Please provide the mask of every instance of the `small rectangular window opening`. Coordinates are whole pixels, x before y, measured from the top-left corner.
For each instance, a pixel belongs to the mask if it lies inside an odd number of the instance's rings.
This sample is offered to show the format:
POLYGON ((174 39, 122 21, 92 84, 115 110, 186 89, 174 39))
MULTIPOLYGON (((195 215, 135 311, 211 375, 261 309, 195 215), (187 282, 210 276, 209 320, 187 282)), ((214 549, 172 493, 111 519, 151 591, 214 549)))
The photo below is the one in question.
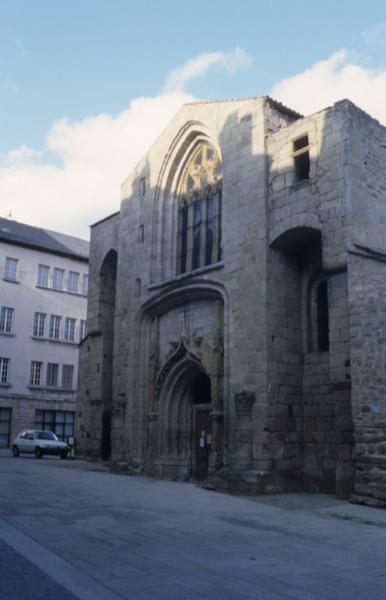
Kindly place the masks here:
POLYGON ((293 154, 294 160, 295 178, 295 182, 297 182, 309 179, 310 173, 309 141, 308 135, 306 135, 293 141, 293 154))
POLYGON ((146 191, 146 181, 145 177, 142 177, 140 180, 140 195, 143 196, 145 195, 146 191))
POLYGON ((137 278, 135 284, 135 297, 140 297, 141 295, 141 279, 139 278, 137 278))

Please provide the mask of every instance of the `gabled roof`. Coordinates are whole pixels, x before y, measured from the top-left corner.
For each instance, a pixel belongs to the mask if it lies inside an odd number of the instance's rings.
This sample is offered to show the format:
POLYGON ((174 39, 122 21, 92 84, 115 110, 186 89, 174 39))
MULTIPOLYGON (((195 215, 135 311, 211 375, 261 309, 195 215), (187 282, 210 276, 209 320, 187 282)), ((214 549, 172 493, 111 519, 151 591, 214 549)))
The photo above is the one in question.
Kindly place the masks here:
POLYGON ((260 98, 264 98, 274 109, 294 119, 303 118, 303 115, 281 103, 270 96, 266 95, 267 96, 255 96, 240 98, 217 99, 205 100, 197 100, 185 103, 185 105, 213 104, 235 102, 241 102, 251 100, 256 100, 260 98))
POLYGON ((88 262, 89 254, 89 242, 85 240, 49 230, 28 225, 0 217, 0 241, 22 246, 80 260, 84 262, 88 262))

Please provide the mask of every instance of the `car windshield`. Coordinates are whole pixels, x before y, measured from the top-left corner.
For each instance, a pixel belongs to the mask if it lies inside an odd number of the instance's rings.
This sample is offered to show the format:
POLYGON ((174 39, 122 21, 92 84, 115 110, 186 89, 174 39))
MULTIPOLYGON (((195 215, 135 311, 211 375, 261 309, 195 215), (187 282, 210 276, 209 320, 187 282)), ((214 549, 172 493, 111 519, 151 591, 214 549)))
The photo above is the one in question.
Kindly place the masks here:
POLYGON ((48 440, 57 441, 58 439, 56 435, 52 432, 48 431, 36 431, 33 438, 43 440, 48 440))

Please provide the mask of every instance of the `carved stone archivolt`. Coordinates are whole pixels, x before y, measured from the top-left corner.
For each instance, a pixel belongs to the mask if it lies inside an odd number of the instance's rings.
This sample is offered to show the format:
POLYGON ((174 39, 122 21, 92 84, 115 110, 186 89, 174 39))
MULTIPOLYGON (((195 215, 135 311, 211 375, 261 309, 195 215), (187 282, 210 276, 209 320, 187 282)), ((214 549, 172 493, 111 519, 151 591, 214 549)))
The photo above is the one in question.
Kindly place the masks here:
POLYGON ((156 378, 155 385, 155 393, 158 398, 161 389, 164 383, 167 376, 176 365, 184 358, 190 358, 194 362, 201 366, 203 365, 200 360, 197 356, 190 352, 185 343, 184 339, 181 338, 176 348, 170 355, 164 365, 159 372, 156 378))

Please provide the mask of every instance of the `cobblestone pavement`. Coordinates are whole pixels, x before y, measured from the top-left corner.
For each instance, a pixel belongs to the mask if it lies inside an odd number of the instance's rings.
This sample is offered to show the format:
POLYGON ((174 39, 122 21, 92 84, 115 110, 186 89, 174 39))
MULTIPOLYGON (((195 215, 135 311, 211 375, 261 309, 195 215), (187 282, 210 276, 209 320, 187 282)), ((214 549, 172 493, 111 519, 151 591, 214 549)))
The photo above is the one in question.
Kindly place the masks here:
MULTIPOLYGON (((245 498, 216 493, 191 484, 160 481, 145 478, 111 474, 101 465, 76 461, 62 461, 50 456, 38 461, 29 457, 12 458, 8 451, 0 451, 0 535, 2 556, 8 556, 10 564, 16 564, 15 553, 23 560, 27 559, 35 577, 37 568, 41 576, 48 577, 66 593, 82 600, 243 600, 251 599, 260 600, 383 600, 386 596, 386 511, 353 505, 327 496, 299 494, 245 498)), ((26 592, 17 600, 29 600, 36 597, 26 592)), ((2 594, 0 581, 0 599, 9 600, 2 594)))

